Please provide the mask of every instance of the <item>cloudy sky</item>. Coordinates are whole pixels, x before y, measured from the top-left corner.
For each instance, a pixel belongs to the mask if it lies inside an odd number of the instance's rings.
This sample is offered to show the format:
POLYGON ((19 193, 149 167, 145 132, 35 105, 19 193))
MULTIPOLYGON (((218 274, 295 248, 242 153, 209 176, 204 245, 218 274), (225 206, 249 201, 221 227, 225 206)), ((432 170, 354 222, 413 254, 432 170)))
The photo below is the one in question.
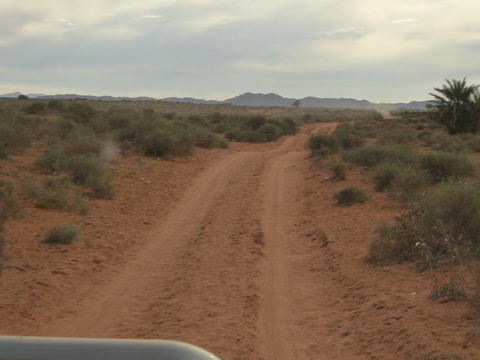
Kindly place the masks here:
POLYGON ((301 98, 306 96, 366 99, 375 102, 426 100, 432 98, 427 94, 444 83, 444 79, 466 79, 470 83, 480 83, 480 0, 126 0, 0 0, 0 94, 11 92, 57 94, 69 93, 99 95, 168 97, 173 96, 223 100, 245 92, 264 93, 273 92, 286 97, 301 98))

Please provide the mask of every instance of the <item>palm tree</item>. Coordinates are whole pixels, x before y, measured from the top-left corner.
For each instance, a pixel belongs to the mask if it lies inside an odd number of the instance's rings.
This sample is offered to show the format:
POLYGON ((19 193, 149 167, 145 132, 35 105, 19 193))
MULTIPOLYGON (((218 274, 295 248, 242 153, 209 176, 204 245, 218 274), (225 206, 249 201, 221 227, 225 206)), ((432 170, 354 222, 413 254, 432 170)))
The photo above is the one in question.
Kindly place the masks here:
POLYGON ((438 122, 446 126, 450 134, 454 134, 466 132, 475 132, 479 118, 477 109, 478 107, 478 89, 480 85, 467 85, 465 77, 463 80, 447 79, 445 84, 440 88, 433 88, 438 94, 430 93, 434 98, 435 106, 438 110, 437 115, 438 122))

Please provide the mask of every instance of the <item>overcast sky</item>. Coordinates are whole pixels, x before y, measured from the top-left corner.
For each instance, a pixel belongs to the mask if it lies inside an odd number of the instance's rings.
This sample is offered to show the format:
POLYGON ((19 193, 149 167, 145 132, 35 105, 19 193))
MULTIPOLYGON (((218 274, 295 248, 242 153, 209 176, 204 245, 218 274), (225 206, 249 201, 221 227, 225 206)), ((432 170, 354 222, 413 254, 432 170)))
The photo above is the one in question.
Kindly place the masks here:
POLYGON ((480 0, 126 0, 0 0, 0 94, 11 92, 57 94, 71 93, 96 95, 165 97, 172 96, 222 100, 247 92, 260 93, 273 92, 286 97, 301 98, 306 96, 365 99, 374 102, 392 102, 430 99, 429 92, 443 84, 445 79, 466 79, 470 83, 480 83, 480 0))

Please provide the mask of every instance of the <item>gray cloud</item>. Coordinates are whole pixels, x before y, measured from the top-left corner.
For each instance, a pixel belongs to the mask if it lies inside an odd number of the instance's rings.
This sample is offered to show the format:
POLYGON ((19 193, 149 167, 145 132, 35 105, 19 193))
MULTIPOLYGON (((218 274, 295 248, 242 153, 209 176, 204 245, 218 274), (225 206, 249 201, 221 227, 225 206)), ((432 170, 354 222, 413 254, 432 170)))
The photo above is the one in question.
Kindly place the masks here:
POLYGON ((477 0, 462 0, 462 7, 452 0, 411 1, 407 0, 364 0, 277 1, 261 0, 226 1, 216 0, 138 0, 134 2, 123 0, 70 0, 21 1, 0 0, 0 75, 2 79, 0 92, 70 92, 113 95, 186 96, 223 99, 245 91, 260 92, 275 92, 289 97, 321 96, 365 98, 374 101, 388 101, 422 99, 446 78, 467 78, 471 81, 480 81, 480 71, 476 62, 480 54, 480 31, 477 21, 480 5, 477 0))

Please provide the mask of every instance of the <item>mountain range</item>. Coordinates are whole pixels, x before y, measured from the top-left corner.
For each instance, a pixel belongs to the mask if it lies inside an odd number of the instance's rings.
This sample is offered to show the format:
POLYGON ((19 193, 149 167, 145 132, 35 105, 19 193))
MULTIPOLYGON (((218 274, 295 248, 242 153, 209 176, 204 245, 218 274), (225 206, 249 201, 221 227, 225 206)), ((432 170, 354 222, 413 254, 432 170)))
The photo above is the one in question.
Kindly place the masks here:
MULTIPOLYGON (((407 103, 373 103, 366 100, 359 100, 348 98, 319 98, 310 96, 299 99, 283 97, 273 93, 264 94, 247 92, 241 95, 228 99, 222 101, 198 99, 187 97, 186 98, 172 97, 157 99, 149 97, 124 97, 102 96, 83 95, 71 94, 56 95, 34 94, 27 94, 28 98, 49 99, 82 99, 104 101, 155 101, 178 102, 201 104, 229 104, 237 106, 263 106, 270 107, 274 106, 283 107, 292 107, 294 102, 298 100, 300 104, 299 107, 310 108, 344 108, 367 109, 399 109, 422 110, 433 101, 414 101, 407 103)), ((22 94, 17 92, 0 95, 0 97, 7 98, 16 98, 22 94)))

